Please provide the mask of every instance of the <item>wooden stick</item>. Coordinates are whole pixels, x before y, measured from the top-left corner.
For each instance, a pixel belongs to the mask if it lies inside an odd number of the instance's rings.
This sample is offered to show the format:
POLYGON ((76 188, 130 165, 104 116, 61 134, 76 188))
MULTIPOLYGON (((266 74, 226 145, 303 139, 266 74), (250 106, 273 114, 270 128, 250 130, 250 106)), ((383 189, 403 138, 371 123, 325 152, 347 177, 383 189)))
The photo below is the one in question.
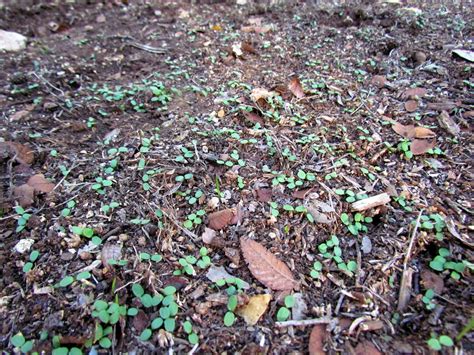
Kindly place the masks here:
POLYGON ((274 324, 278 327, 300 326, 307 326, 319 324, 327 324, 332 322, 336 322, 339 321, 335 318, 329 317, 321 317, 321 318, 302 320, 293 320, 287 321, 277 322, 274 324))
POLYGON ((351 207, 355 211, 364 211, 390 202, 390 197, 387 193, 384 193, 377 195, 361 200, 354 202, 351 207))

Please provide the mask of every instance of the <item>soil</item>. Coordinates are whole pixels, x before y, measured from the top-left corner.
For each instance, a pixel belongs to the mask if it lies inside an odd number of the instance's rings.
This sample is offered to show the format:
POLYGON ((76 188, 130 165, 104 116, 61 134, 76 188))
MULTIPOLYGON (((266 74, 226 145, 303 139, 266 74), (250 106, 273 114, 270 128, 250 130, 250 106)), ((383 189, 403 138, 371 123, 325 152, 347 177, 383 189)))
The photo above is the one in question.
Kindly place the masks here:
POLYGON ((87 354, 93 346, 98 352, 173 352, 314 353, 322 345, 327 353, 429 353, 428 339, 448 335, 455 345, 442 345, 443 352, 473 351, 473 333, 461 334, 473 317, 472 248, 472 172, 473 64, 452 50, 472 50, 474 14, 464 5, 378 3, 322 4, 301 1, 251 2, 239 6, 233 1, 161 1, 142 4, 125 1, 94 3, 75 1, 61 4, 42 2, 30 6, 4 5, 0 12, 0 28, 28 36, 28 48, 18 53, 0 53, 1 140, 0 151, 0 348, 13 352, 15 334, 32 341, 31 352, 76 348, 87 354), (212 263, 251 285, 240 293, 239 307, 254 295, 270 293, 273 300, 256 325, 249 325, 239 316, 231 326, 223 325, 228 303, 225 289, 208 280, 206 267, 194 266, 195 275, 176 275, 185 257, 198 256, 205 246, 212 263), (241 253, 240 237, 254 239, 287 265, 299 286, 295 290, 274 291, 250 269, 241 253), (131 288, 137 283, 153 296, 174 285, 179 309, 173 331, 154 330, 149 338, 142 334, 159 315, 159 306, 145 307, 131 288), (137 309, 138 315, 121 316, 108 336, 111 346, 97 338, 97 299, 137 309), (331 318, 327 327, 277 324, 277 314, 289 292, 299 293, 307 309, 301 316, 293 309, 292 319, 331 318), (387 192, 391 202, 362 211, 362 229, 357 229, 353 201, 387 192), (220 209, 232 213, 210 242, 202 237, 220 209), (321 246, 336 234, 344 264, 325 254, 321 246), (429 128, 428 137, 414 137, 414 127, 398 130, 395 123, 429 128), (189 320, 200 342, 191 345, 182 322, 189 320), (109 265, 107 253, 116 253, 126 265, 109 265), (447 251, 444 258, 452 264, 436 268, 432 261, 447 251), (319 340, 308 349, 311 330, 324 333, 319 340), (316 260, 323 266, 317 278, 309 275, 316 260), (33 244, 20 254, 17 243, 29 239, 33 244), (27 181, 34 174, 45 175, 39 186, 27 181), (96 242, 76 231, 91 227, 96 242), (77 280, 77 274, 87 268, 87 280, 77 280), (148 259, 155 253, 163 257, 159 263, 148 259), (436 294, 430 302, 425 293, 432 288, 436 294), (347 270, 349 261, 356 261, 357 270, 347 270), (192 223, 189 215, 206 212, 192 223))

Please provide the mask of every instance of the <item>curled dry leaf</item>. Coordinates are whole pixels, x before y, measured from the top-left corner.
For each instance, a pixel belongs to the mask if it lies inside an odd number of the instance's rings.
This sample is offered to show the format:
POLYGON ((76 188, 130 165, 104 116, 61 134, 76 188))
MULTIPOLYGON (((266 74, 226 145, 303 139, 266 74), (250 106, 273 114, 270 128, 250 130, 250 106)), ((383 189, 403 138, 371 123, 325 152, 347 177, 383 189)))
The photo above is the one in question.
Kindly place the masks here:
POLYGON ((216 231, 210 228, 208 228, 206 227, 201 237, 203 242, 206 244, 211 244, 216 235, 216 231))
POLYGON ((29 185, 35 189, 35 191, 46 193, 52 192, 55 186, 55 185, 47 180, 44 176, 43 174, 37 174, 30 177, 27 183, 29 185))
POLYGON ((116 261, 121 259, 122 255, 122 250, 121 246, 116 244, 106 243, 103 247, 101 253, 101 260, 103 265, 105 266, 109 265, 109 261, 111 260, 115 260, 116 261))
POLYGON ((270 188, 262 188, 256 190, 257 196, 257 200, 260 202, 269 202, 272 198, 272 189, 270 188))
POLYGON ((427 92, 427 90, 423 88, 418 87, 416 88, 411 88, 404 91, 401 97, 403 98, 401 99, 409 99, 420 98, 425 96, 427 92))
POLYGON ((263 294, 261 295, 257 295, 250 297, 249 302, 245 305, 237 309, 236 313, 243 318, 246 323, 251 326, 255 325, 261 317, 266 311, 268 307, 268 305, 272 298, 271 294, 263 294))
POLYGON ((297 77, 296 77, 292 79, 288 85, 288 88, 293 94, 295 96, 298 98, 302 98, 306 95, 305 94, 300 81, 297 77))
POLYGON ((309 189, 298 190, 296 190, 292 193, 292 197, 298 199, 305 199, 306 196, 313 190, 312 188, 307 188, 309 189))
POLYGON ((443 128, 449 133, 454 136, 458 136, 460 133, 460 129, 456 122, 452 119, 447 111, 442 111, 440 115, 438 117, 438 121, 443 128))
POLYGON ((434 140, 420 139, 414 139, 411 144, 410 147, 411 152, 415 155, 421 155, 427 152, 428 150, 433 149, 436 145, 436 141, 434 140))
POLYGON ((24 145, 14 142, 6 141, 8 142, 0 142, 0 152, 2 156, 14 156, 17 162, 25 164, 30 165, 34 162, 34 154, 32 150, 28 147, 24 145))
POLYGON ((266 90, 267 89, 261 88, 254 88, 251 93, 250 98, 251 96, 252 101, 257 102, 260 100, 265 100, 275 95, 275 92, 266 90))
POLYGON ((415 130, 415 134, 414 137, 417 138, 425 139, 426 138, 432 138, 436 137, 436 133, 435 133, 429 129, 424 127, 415 127, 414 132, 415 130))
POLYGON ((290 290, 296 287, 297 283, 287 265, 280 260, 259 243, 247 238, 242 237, 240 240, 241 249, 244 257, 253 276, 259 281, 267 287, 273 290, 290 290))
POLYGON ((438 275, 437 274, 425 269, 421 273, 421 282, 424 288, 427 289, 433 289, 436 294, 441 294, 444 288, 444 283, 443 278, 442 278, 438 275))
POLYGON ((324 350, 324 343, 328 335, 325 324, 316 324, 313 328, 310 334, 309 341, 308 351, 310 355, 323 355, 327 353, 324 350))
POLYGON ((392 125, 392 129, 398 134, 405 138, 413 138, 415 135, 415 130, 414 132, 415 126, 413 125, 403 125, 397 122, 396 122, 392 125))
POLYGON ((232 223, 237 215, 237 209, 235 208, 231 208, 211 213, 209 216, 209 222, 208 227, 214 230, 219 230, 223 229, 229 225, 231 224, 235 224, 236 222, 232 223))
POLYGON ((27 184, 23 184, 23 185, 16 187, 14 187, 13 192, 14 197, 18 202, 21 206, 25 208, 31 206, 34 202, 34 188, 31 186, 27 184))
POLYGON ((406 102, 405 102, 404 106, 406 111, 409 112, 413 112, 417 110, 418 106, 418 102, 415 100, 410 100, 406 102))

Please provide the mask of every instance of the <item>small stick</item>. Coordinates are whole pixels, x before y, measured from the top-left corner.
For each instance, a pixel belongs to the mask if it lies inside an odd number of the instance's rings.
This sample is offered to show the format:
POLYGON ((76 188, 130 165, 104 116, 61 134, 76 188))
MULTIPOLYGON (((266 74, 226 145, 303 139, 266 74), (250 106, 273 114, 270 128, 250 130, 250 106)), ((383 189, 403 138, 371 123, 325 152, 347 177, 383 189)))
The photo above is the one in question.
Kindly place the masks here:
POLYGON ((274 324, 278 327, 300 326, 309 326, 319 324, 327 324, 332 322, 337 321, 337 319, 330 317, 323 317, 319 318, 303 320, 293 320, 287 321, 277 322, 274 324))
POLYGON ((408 262, 410 257, 414 242, 415 237, 420 223, 421 216, 424 210, 422 209, 419 213, 419 214, 416 221, 415 226, 412 233, 409 245, 404 261, 403 270, 406 271, 408 262))

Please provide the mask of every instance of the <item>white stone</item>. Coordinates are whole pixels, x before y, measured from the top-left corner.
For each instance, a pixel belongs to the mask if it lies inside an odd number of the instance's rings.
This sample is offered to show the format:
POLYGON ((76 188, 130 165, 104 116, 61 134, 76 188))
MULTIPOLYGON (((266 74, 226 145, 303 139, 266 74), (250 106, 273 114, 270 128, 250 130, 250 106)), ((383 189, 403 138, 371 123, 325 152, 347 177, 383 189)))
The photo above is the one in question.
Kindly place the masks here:
POLYGON ((14 246, 15 251, 21 254, 22 254, 30 250, 31 246, 34 244, 34 240, 32 239, 22 239, 14 246))
POLYGON ((27 38, 19 33, 1 30, 0 31, 0 52, 5 51, 9 51, 14 52, 19 51, 25 48, 26 44, 27 38))

